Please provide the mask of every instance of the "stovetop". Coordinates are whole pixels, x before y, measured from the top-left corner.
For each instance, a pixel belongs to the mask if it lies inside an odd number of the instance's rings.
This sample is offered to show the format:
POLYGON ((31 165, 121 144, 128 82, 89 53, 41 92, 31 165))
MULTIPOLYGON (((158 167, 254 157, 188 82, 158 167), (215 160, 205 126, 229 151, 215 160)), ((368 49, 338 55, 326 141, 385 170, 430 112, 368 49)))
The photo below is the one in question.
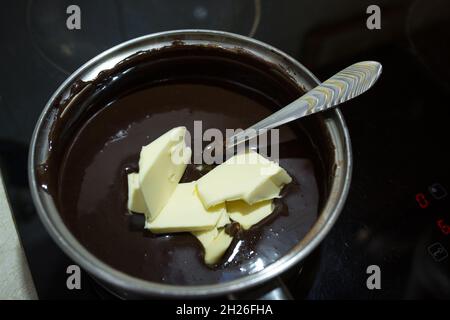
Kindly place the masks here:
POLYGON ((108 1, 9 0, 4 2, 0 12, 2 49, 0 53, 0 166, 15 219, 39 298, 110 298, 89 276, 82 276, 82 290, 68 290, 66 286, 66 268, 73 263, 50 238, 39 220, 29 193, 27 175, 27 159, 28 147, 34 125, 48 98, 63 80, 80 65, 109 47, 134 37, 159 31, 184 28, 218 29, 248 35, 280 48, 301 62, 323 80, 348 65, 361 60, 378 60, 384 65, 382 78, 370 92, 350 102, 342 109, 351 134, 354 157, 354 171, 349 197, 338 221, 321 245, 302 265, 302 271, 289 273, 289 287, 296 298, 317 299, 331 299, 450 298, 450 169, 449 137, 450 57, 450 5, 444 0, 411 0, 376 1, 381 10, 381 29, 369 30, 365 23, 370 14, 365 12, 372 0, 317 0, 313 2, 289 0, 248 0, 108 1), (67 30, 67 6, 77 4, 81 10, 81 30, 67 30), (369 267, 379 266, 381 289, 368 289, 369 267))

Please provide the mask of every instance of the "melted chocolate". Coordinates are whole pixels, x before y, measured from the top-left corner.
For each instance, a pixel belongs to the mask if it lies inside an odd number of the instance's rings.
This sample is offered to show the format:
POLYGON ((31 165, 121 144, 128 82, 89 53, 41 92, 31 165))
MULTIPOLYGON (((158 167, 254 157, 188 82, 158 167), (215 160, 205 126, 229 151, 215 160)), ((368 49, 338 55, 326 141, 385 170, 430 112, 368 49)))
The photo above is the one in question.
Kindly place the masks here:
MULTIPOLYGON (((203 120, 203 130, 210 128, 246 128, 302 94, 302 89, 297 86, 276 67, 249 56, 245 53, 214 48, 176 46, 155 52, 140 53, 99 76, 95 81, 87 83, 77 82, 67 99, 60 99, 55 106, 56 113, 65 115, 56 121, 50 133, 50 144, 52 148, 48 162, 40 167, 39 180, 55 198, 64 222, 83 245, 96 256, 115 268, 134 276, 157 282, 177 284, 208 284, 231 280, 260 270, 281 257, 303 238, 317 218, 319 207, 319 196, 324 190, 322 163, 318 152, 306 130, 314 127, 313 120, 302 121, 302 125, 283 126, 280 131, 280 163, 295 180, 283 190, 282 200, 276 200, 276 212, 246 232, 232 225, 226 231, 235 234, 235 239, 220 265, 213 268, 204 265, 201 246, 191 234, 154 235, 143 229, 144 219, 142 215, 130 215, 127 210, 127 173, 137 171, 140 148, 176 126, 186 126, 192 133, 194 120, 203 120)), ((197 180, 202 173, 189 166, 183 177, 182 182, 197 180)))

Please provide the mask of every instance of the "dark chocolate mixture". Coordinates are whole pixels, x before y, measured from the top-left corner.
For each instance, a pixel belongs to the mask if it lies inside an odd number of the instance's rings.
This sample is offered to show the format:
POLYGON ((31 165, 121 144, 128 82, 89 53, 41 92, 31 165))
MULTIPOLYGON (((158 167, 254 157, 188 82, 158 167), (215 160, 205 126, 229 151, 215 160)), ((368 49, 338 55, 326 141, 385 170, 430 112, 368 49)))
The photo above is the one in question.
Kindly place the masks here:
MULTIPOLYGON (((280 163, 295 180, 283 190, 283 198, 277 201, 275 213, 250 230, 238 233, 220 265, 214 268, 204 266, 201 246, 191 234, 154 235, 143 229, 144 216, 128 214, 126 172, 137 170, 140 148, 176 126, 186 126, 192 135, 194 120, 203 121, 203 130, 210 128, 246 128, 302 94, 301 88, 297 87, 275 67, 250 58, 244 52, 232 52, 211 48, 186 48, 180 47, 154 53, 142 53, 102 75, 103 79, 92 83, 79 83, 75 91, 84 91, 71 103, 69 120, 56 126, 51 134, 54 153, 40 178, 55 198, 63 219, 68 227, 85 247, 108 264, 131 275, 152 281, 175 284, 208 284, 231 280, 246 274, 256 272, 280 258, 304 237, 317 218, 320 192, 323 188, 321 162, 311 136, 307 134, 308 119, 300 125, 284 126, 280 131, 280 163)), ((183 182, 195 180, 201 174, 190 165, 183 178, 183 182)), ((61 100, 59 108, 66 107, 69 101, 61 100)))

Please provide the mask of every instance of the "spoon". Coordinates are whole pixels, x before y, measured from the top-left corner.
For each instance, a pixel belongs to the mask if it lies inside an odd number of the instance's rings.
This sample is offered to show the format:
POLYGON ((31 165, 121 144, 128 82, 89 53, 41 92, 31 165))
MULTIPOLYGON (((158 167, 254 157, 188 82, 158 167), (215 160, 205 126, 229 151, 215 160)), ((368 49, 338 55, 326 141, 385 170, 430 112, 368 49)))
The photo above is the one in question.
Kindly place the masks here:
MULTIPOLYGON (((266 131, 306 116, 327 110, 351 99, 365 92, 372 87, 379 77, 382 71, 382 65, 374 61, 364 61, 352 65, 337 73, 327 80, 303 95, 283 108, 245 130, 234 135, 225 140, 225 150, 240 144, 257 136, 266 131)), ((206 147, 207 149, 214 148, 216 141, 206 147)))

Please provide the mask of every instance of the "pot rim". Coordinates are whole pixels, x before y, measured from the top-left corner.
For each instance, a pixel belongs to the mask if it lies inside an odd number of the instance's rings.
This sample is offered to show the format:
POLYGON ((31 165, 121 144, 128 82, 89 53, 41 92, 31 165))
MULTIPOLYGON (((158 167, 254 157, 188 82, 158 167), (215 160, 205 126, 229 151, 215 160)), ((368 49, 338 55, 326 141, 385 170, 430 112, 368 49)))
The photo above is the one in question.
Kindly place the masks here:
POLYGON ((303 259, 320 244, 336 221, 343 207, 349 191, 352 169, 352 157, 350 137, 341 112, 337 109, 327 111, 326 125, 335 144, 335 170, 328 198, 315 223, 302 240, 285 255, 260 271, 229 281, 215 284, 199 285, 180 285, 156 283, 134 277, 117 270, 103 262, 84 248, 66 227, 50 197, 36 181, 36 167, 39 163, 38 154, 39 150, 45 143, 46 136, 44 131, 46 120, 55 98, 59 96, 77 79, 83 74, 87 77, 97 75, 99 71, 105 69, 105 62, 112 67, 119 61, 135 52, 142 50, 143 46, 159 41, 159 47, 163 43, 171 43, 176 40, 186 41, 187 45, 199 38, 204 42, 212 41, 221 44, 239 44, 251 54, 262 54, 282 61, 282 65, 288 73, 294 71, 291 76, 300 76, 305 82, 296 81, 300 84, 313 87, 321 82, 305 67, 288 55, 278 49, 260 41, 244 36, 222 31, 195 29, 184 29, 155 33, 135 38, 110 48, 87 62, 79 68, 64 81, 50 98, 41 114, 35 127, 30 145, 28 164, 28 176, 32 198, 42 222, 53 239, 66 254, 88 272, 99 279, 119 288, 126 297, 129 291, 137 294, 166 296, 176 298, 186 297, 217 296, 246 289, 266 282, 282 273, 303 259), (136 49, 128 50, 136 45, 136 49), (102 69, 98 69, 99 62, 102 69))

